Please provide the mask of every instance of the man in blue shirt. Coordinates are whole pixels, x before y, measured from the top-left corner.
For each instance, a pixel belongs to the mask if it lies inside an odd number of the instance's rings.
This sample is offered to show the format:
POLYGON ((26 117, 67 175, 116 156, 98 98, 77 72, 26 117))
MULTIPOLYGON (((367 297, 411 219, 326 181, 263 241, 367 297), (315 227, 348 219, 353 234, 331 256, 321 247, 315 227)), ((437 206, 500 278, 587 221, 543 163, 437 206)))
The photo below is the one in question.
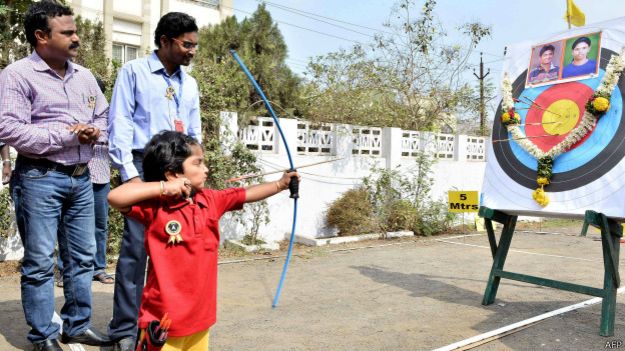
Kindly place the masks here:
POLYGON ((571 46, 572 49, 573 61, 569 64, 563 67, 562 78, 565 78, 596 73, 597 69, 597 61, 586 58, 591 48, 591 40, 587 37, 583 36, 576 39, 571 46))
MULTIPOLYGON (((155 31, 154 41, 158 49, 149 56, 126 63, 119 72, 111 101, 108 126, 109 138, 109 153, 114 166, 119 168, 123 182, 142 182, 142 170, 143 148, 152 136, 163 130, 174 130, 182 132, 201 141, 201 134, 198 87, 196 80, 181 70, 180 66, 188 66, 196 53, 198 38, 198 28, 193 17, 183 13, 173 12, 165 15, 161 18, 155 31)), ((121 351, 134 350, 137 332, 137 320, 143 287, 146 261, 146 254, 144 246, 144 228, 140 223, 130 219, 125 219, 123 238, 116 270, 113 316, 108 328, 111 339, 117 340, 121 351)))

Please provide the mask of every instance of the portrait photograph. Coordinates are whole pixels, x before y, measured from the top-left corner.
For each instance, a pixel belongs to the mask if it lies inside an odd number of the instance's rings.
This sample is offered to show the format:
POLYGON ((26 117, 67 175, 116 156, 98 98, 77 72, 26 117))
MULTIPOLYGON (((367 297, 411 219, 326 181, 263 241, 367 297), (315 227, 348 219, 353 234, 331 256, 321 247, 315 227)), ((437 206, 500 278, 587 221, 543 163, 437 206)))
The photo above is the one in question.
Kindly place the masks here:
POLYGON ((597 75, 599 66, 598 57, 600 57, 601 41, 601 33, 598 32, 570 38, 565 41, 564 58, 562 62, 562 71, 561 78, 563 79, 584 77, 597 75))
POLYGON ((531 86, 538 86, 552 83, 560 78, 560 71, 564 44, 561 40, 556 42, 546 43, 538 45, 532 47, 532 52, 528 72, 526 85, 531 86))

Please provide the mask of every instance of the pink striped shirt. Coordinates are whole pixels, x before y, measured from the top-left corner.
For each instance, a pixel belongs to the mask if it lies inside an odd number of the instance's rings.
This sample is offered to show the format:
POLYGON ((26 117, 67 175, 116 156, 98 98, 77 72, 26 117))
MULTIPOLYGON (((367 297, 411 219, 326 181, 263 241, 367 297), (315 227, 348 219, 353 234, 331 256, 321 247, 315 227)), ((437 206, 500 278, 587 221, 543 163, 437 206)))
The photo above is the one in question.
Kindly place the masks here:
POLYGON ((90 178, 92 183, 97 184, 104 184, 110 182, 110 161, 108 151, 108 147, 105 145, 94 145, 94 153, 93 158, 89 161, 88 166, 90 173, 90 178))
POLYGON ((89 162, 93 155, 93 146, 86 144, 80 144, 76 135, 68 131, 66 128, 77 123, 93 124, 101 130, 99 142, 103 143, 107 141, 106 133, 108 105, 92 73, 87 69, 69 61, 65 76, 61 78, 36 52, 8 66, 0 74, 0 141, 12 146, 22 155, 33 158, 44 158, 67 165, 89 162))

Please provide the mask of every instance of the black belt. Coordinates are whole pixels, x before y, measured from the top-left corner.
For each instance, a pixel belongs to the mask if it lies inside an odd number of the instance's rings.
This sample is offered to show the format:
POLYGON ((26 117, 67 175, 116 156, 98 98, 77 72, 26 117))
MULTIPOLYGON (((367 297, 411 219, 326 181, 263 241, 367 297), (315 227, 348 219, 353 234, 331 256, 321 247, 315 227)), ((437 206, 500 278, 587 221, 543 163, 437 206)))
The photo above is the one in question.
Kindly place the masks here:
POLYGON ((87 164, 85 163, 73 165, 65 165, 46 159, 35 159, 26 157, 22 155, 18 155, 16 162, 16 165, 24 165, 45 168, 49 170, 58 172, 63 173, 70 176, 75 177, 83 175, 88 168, 87 164))
POLYGON ((135 157, 139 158, 143 158, 144 154, 143 150, 132 150, 132 155, 135 157))

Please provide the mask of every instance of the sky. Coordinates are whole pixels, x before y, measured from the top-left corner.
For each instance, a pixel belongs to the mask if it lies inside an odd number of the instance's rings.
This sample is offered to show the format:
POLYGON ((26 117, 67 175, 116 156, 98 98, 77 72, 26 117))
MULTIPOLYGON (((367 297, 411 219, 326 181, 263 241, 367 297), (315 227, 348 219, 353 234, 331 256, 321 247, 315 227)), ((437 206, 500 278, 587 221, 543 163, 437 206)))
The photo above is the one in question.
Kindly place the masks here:
MULTIPOLYGON (((349 48, 358 42, 363 43, 370 42, 376 31, 389 31, 381 25, 389 19, 390 11, 396 0, 266 0, 268 10, 284 36, 289 52, 287 63, 294 72, 301 74, 304 70, 309 58, 335 51, 341 48, 349 48)), ((503 50, 507 44, 536 39, 567 30, 567 24, 563 17, 566 10, 566 0, 438 0, 434 12, 441 23, 453 36, 455 28, 464 23, 477 21, 492 27, 492 36, 480 43, 471 59, 472 64, 479 64, 479 51, 483 52, 485 67, 490 69, 492 74, 498 77, 501 72, 503 50)), ((625 17, 625 5, 622 0, 575 0, 575 4, 586 14, 586 25, 619 17, 625 17)), ((239 20, 250 15, 258 6, 260 0, 233 0, 234 13, 239 20)), ((416 1, 419 12, 424 1, 416 1)))

